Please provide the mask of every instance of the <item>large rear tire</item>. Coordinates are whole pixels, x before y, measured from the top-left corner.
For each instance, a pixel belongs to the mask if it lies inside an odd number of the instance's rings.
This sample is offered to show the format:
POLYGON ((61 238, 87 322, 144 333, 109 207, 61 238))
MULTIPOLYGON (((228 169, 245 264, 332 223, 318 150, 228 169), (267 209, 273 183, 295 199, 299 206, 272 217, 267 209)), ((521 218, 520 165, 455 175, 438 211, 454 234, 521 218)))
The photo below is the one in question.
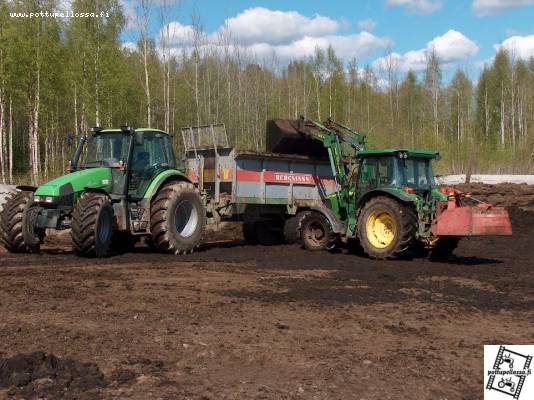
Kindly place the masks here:
POLYGON ((330 223, 326 217, 321 213, 312 211, 306 214, 302 219, 300 231, 302 244, 307 250, 316 251, 330 249, 334 246, 336 240, 336 236, 333 231, 330 223))
POLYGON ((405 255, 409 251, 415 240, 415 234, 417 226, 417 221, 415 213, 411 208, 389 197, 380 196, 371 199, 364 206, 360 214, 357 227, 359 241, 365 253, 370 257, 376 259, 383 259, 398 258, 405 255))
POLYGON ((33 202, 33 192, 22 191, 16 193, 10 194, 4 206, 0 216, 0 238, 6 249, 11 252, 16 253, 32 253, 39 252, 41 244, 45 235, 45 229, 39 228, 35 228, 35 219, 37 215, 37 207, 33 202))
POLYGON ((191 183, 185 182, 167 184, 160 189, 151 205, 151 226, 152 240, 155 246, 160 250, 164 252, 178 254, 184 254, 192 252, 199 244, 203 234, 206 221, 205 210, 199 193, 191 183))
POLYGON ((86 257, 106 257, 109 253, 115 227, 115 222, 112 205, 109 197, 102 193, 84 192, 77 201, 74 207, 71 228, 71 236, 74 253, 79 256, 86 257))

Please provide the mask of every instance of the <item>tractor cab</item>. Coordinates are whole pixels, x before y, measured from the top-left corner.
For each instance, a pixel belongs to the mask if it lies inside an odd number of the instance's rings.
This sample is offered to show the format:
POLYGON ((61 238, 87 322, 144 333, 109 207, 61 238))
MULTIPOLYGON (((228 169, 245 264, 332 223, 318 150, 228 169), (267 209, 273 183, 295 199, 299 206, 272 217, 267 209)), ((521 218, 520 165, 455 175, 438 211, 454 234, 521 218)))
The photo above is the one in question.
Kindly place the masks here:
POLYGON ((167 133, 154 129, 138 129, 134 131, 127 127, 120 129, 110 129, 106 130, 94 129, 90 137, 81 139, 76 154, 71 163, 71 170, 84 170, 98 168, 110 168, 111 182, 110 193, 117 195, 127 194, 130 199, 138 200, 142 198, 154 178, 163 171, 176 168, 175 158, 170 137, 167 133))
POLYGON ((432 165, 432 160, 440 158, 439 153, 430 151, 420 150, 388 149, 384 150, 363 150, 358 153, 360 160, 360 164, 359 175, 357 185, 357 191, 360 198, 370 191, 377 190, 381 190, 401 192, 403 196, 407 195, 411 196, 415 195, 424 196, 431 192, 436 186, 432 165))

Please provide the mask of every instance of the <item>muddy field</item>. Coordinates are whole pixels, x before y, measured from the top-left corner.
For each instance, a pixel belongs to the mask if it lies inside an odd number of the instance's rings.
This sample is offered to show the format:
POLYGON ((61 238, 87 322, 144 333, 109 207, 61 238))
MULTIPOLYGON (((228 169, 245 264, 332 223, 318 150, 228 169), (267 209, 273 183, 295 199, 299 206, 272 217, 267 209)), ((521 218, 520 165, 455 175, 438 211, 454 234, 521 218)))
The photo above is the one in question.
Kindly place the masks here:
POLYGON ((23 398, 70 399, 471 399, 483 399, 482 344, 534 344, 534 211, 534 187, 485 187, 477 184, 468 189, 482 197, 499 190, 499 202, 509 205, 515 234, 511 237, 463 240, 454 258, 445 263, 416 260, 378 262, 345 253, 309 253, 296 246, 258 247, 243 245, 238 224, 227 224, 216 235, 212 234, 197 254, 178 257, 148 253, 145 249, 100 260, 79 259, 70 253, 67 237, 47 243, 41 255, 11 255, 0 249, 0 399, 23 398))

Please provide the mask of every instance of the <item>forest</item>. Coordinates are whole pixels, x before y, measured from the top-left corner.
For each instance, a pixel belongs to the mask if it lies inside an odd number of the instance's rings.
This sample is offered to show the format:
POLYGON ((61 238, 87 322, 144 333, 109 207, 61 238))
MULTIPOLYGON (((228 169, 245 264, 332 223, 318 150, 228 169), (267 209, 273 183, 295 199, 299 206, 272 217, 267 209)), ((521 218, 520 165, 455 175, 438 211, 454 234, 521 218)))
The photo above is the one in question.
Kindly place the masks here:
POLYGON ((173 47, 165 28, 168 24, 165 8, 173 5, 164 2, 155 10, 149 0, 139 0, 138 31, 135 46, 125 46, 120 39, 128 21, 119 0, 74 0, 71 7, 76 12, 106 9, 107 18, 15 18, 9 13, 50 11, 59 8, 57 0, 0 0, 0 181, 4 183, 39 183, 65 172, 75 145, 67 142, 68 133, 80 136, 88 133, 92 126, 119 127, 126 124, 136 127, 154 127, 173 133, 177 154, 181 157, 181 127, 224 122, 233 145, 241 149, 263 150, 265 121, 271 118, 297 118, 303 116, 322 121, 330 117, 367 134, 372 147, 418 147, 438 149, 443 156, 436 169, 439 174, 464 173, 470 164, 476 173, 534 173, 534 59, 522 60, 502 50, 474 77, 462 68, 452 72, 450 79, 444 79, 444 67, 435 53, 428 54, 426 71, 401 73, 393 58, 379 67, 359 64, 357 60, 341 60, 331 48, 317 48, 313 57, 283 64, 274 53, 267 61, 245 51, 230 31, 222 31, 216 36, 205 33, 199 17, 192 18, 191 38, 185 46, 173 47), (149 31, 155 18, 162 28, 156 36, 149 31))

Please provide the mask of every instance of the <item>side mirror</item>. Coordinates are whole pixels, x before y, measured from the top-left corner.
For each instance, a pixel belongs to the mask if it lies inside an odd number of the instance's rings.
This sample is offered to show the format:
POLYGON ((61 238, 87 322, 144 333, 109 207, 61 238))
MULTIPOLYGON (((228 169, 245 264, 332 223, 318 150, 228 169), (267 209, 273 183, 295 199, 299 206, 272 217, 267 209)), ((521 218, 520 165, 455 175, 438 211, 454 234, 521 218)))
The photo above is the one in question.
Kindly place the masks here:
POLYGON ((75 139, 75 135, 71 132, 68 132, 67 135, 67 145, 71 145, 73 144, 75 139))
POLYGON ((144 136, 142 132, 135 132, 134 137, 136 146, 137 145, 142 146, 144 143, 144 136))

